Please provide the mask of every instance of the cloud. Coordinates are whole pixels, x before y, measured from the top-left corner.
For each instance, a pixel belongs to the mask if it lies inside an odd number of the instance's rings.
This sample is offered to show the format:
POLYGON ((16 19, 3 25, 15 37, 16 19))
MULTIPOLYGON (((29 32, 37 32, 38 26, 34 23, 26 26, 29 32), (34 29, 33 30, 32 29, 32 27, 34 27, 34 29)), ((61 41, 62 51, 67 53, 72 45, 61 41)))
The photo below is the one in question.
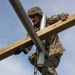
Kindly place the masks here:
MULTIPOLYGON (((20 39, 25 36, 26 32, 23 27, 18 17, 12 7, 8 0, 2 0, 0 3, 0 10, 1 8, 0 15, 1 18, 0 23, 0 47, 3 47, 19 39, 20 39)), ((71 28, 64 31, 60 33, 59 34, 60 39, 62 43, 66 49, 67 51, 65 52, 61 62, 58 68, 57 69, 57 70, 59 74, 60 75, 75 75, 74 69, 75 65, 74 66, 75 59, 74 61, 75 53, 75 26, 71 28)), ((24 7, 24 8, 26 11, 27 12, 29 8, 31 8, 33 6, 40 6, 42 9, 45 15, 46 14, 48 16, 54 15, 59 13, 66 12, 70 14, 74 14, 75 12, 75 0, 71 1, 72 0, 60 0, 62 1, 58 0, 32 0, 32 2, 29 0, 20 0, 24 7)), ((32 75, 33 73, 33 67, 29 64, 31 63, 26 62, 29 60, 27 60, 28 54, 26 57, 22 54, 21 54, 17 56, 13 56, 15 55, 8 57, 10 58, 3 59, 5 60, 0 61, 0 75, 32 75)))
POLYGON ((24 62, 22 62, 17 58, 19 57, 13 56, 10 57, 5 59, 1 61, 0 62, 0 75, 27 75, 25 74, 29 75, 33 73, 32 69, 30 69, 28 65, 24 62))

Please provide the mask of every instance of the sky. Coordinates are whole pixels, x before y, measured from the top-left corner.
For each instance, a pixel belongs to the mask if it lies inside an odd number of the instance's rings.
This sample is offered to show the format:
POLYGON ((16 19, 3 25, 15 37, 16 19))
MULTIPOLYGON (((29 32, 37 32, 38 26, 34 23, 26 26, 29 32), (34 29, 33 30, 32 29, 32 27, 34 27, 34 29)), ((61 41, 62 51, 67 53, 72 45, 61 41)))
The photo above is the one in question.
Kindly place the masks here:
MULTIPOLYGON (((13 8, 9 2, 9 0, 0 0, 0 48, 2 48, 23 38, 26 37, 26 33, 27 33, 21 22, 15 12, 13 8)), ((59 33, 58 33, 60 40, 62 44, 66 50, 62 57, 59 65, 56 69, 56 70, 58 74, 59 75, 75 75, 75 57, 74 59, 75 55, 75 26, 73 26, 69 28, 59 33)), ((39 6, 47 17, 51 17, 50 16, 59 14, 64 13, 69 13, 67 14, 71 15, 75 14, 75 0, 60 0, 62 1, 58 0, 20 0, 20 1, 22 4, 26 12, 28 11, 28 9, 34 6, 39 6)), ((18 55, 13 55, 1 61, 0 62, 0 75, 33 75, 34 71, 34 67, 32 66, 28 60, 28 56, 37 49, 35 47, 34 45, 32 49, 26 56, 23 52, 18 55)), ((38 75, 42 75, 39 73, 38 71, 38 75)))

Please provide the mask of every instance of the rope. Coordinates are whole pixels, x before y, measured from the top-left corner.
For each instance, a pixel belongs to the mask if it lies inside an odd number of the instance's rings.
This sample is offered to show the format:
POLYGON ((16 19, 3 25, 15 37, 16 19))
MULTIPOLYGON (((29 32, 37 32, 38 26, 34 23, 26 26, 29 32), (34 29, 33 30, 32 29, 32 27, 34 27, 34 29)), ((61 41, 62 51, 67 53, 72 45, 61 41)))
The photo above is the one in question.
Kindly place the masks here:
MULTIPOLYGON (((32 75, 37 75, 37 68, 35 66, 37 66, 37 58, 35 58, 34 64, 34 74, 32 75)), ((37 48, 36 50, 36 57, 37 55, 37 48)))
POLYGON ((34 65, 34 75, 37 75, 37 69, 34 65))

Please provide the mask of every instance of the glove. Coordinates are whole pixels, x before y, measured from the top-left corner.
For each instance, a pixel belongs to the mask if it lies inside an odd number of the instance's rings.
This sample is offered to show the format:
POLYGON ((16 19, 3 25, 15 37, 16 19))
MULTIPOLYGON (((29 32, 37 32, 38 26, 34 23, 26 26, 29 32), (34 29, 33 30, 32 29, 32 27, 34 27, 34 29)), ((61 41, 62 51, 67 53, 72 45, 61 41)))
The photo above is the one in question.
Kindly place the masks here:
POLYGON ((62 13, 60 16, 62 21, 66 21, 66 19, 67 19, 69 15, 65 13, 62 13))

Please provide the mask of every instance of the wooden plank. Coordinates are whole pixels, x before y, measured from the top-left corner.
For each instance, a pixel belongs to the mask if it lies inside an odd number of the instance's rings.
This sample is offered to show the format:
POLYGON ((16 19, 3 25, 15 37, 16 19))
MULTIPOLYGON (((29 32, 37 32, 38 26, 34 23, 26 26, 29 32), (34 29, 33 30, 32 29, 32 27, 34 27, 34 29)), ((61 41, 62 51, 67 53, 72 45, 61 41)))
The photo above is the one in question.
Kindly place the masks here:
POLYGON ((70 16, 69 16, 67 20, 65 21, 61 21, 61 20, 54 24, 52 24, 52 25, 47 27, 42 30, 38 31, 37 33, 40 39, 42 40, 48 37, 49 36, 51 36, 64 30, 75 25, 75 14, 74 14, 70 16))
MULTIPOLYGON (((42 40, 48 37, 60 32, 74 25, 75 25, 75 14, 70 16, 69 16, 67 20, 63 22, 61 21, 59 21, 56 23, 41 30, 37 32, 38 35, 41 40, 42 40)), ((25 37, 27 38, 24 38, 9 45, 5 47, 0 49, 0 60, 1 60, 8 57, 9 56, 13 55, 15 51, 19 50, 19 49, 23 50, 23 49, 28 47, 32 45, 33 45, 33 43, 30 37, 25 37)))

